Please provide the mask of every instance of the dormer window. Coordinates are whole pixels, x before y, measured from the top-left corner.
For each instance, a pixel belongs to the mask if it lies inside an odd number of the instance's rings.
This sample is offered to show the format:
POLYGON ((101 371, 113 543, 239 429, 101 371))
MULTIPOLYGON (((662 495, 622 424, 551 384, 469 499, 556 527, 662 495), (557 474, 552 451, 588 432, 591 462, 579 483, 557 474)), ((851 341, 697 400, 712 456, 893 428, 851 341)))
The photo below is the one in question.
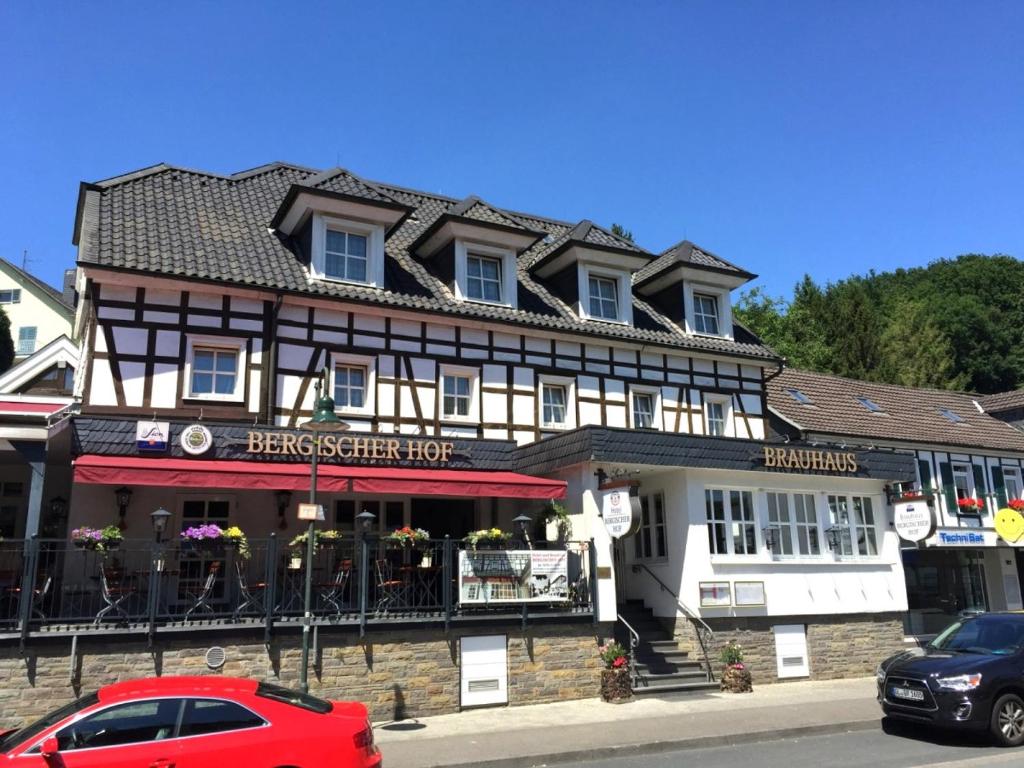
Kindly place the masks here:
POLYGON ((454 291, 458 299, 506 306, 516 308, 517 286, 515 253, 511 250, 475 243, 455 240, 455 280, 454 291))
POLYGON ((384 226, 351 220, 338 219, 314 213, 312 235, 311 275, 318 279, 383 287, 384 267, 384 226))
POLYGON ((695 292, 693 296, 693 304, 694 326, 696 332, 713 335, 719 335, 719 324, 718 303, 717 296, 695 292))
POLYGON ((589 275, 589 313, 594 319, 619 320, 617 292, 617 282, 607 277, 589 275))

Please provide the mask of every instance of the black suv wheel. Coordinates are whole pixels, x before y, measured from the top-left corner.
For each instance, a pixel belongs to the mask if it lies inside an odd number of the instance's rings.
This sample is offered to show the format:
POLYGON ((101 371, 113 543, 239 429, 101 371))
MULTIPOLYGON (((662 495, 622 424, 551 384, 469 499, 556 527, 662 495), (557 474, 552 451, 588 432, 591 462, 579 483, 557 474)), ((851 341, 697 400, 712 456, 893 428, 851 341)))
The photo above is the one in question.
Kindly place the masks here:
POLYGON ((990 729, 997 742, 1002 746, 1018 746, 1024 743, 1024 701, 1017 694, 1005 694, 997 699, 993 707, 990 725, 990 729))

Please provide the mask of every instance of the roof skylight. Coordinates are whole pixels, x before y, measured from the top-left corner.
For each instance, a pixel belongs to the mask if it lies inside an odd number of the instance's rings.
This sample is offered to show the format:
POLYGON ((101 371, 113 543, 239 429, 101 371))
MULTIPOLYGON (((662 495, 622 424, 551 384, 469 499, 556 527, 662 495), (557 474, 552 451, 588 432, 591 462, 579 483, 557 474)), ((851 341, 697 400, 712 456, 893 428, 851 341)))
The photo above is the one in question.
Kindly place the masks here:
POLYGON ((795 388, 786 388, 785 391, 793 400, 802 405, 809 405, 813 403, 810 397, 800 390, 795 388))
POLYGON ((941 414, 943 416, 952 423, 963 423, 965 420, 955 412, 947 408, 940 408, 939 411, 941 414))
POLYGON ((857 396, 857 401, 869 411, 873 413, 884 413, 884 409, 880 406, 865 396, 857 396))

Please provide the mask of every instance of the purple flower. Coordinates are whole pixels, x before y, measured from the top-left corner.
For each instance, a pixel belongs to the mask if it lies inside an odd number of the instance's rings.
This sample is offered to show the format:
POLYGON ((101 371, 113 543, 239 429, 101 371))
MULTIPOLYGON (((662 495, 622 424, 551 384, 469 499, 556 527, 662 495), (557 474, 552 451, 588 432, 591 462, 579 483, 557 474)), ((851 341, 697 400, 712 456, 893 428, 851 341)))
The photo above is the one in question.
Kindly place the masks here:
POLYGON ((223 531, 217 524, 205 524, 198 526, 193 526, 186 529, 181 532, 180 537, 184 540, 206 540, 219 539, 223 537, 223 531))

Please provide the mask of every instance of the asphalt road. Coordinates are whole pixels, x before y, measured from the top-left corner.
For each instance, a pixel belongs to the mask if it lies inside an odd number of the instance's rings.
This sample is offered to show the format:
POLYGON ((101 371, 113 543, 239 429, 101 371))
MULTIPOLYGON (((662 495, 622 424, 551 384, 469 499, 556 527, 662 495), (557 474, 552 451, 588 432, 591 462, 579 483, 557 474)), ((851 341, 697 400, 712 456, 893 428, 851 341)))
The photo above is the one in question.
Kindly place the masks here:
POLYGON ((833 735, 764 742, 738 746, 680 750, 663 754, 562 764, 562 768, 676 768, 682 766, 697 766, 704 768, 819 768, 911 768, 915 766, 941 766, 948 768, 1024 765, 1024 747, 1014 750, 998 748, 979 738, 968 735, 945 737, 915 728, 898 725, 887 725, 883 728, 833 735))

